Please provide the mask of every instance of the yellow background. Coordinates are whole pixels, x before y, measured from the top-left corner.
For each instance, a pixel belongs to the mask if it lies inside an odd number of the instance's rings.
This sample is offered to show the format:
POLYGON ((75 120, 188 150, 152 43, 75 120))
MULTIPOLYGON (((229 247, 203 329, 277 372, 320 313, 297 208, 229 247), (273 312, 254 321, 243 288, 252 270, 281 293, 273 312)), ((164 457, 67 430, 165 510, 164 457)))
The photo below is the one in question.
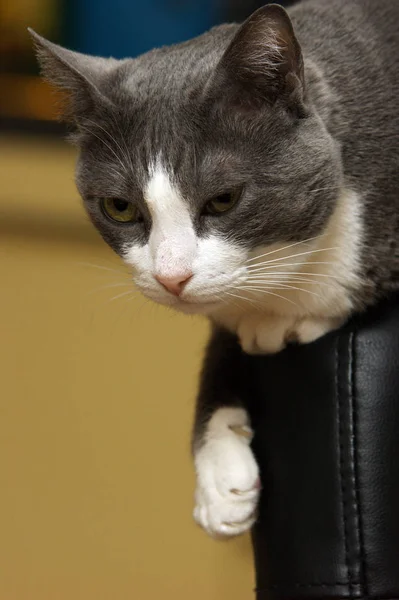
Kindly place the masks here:
POLYGON ((111 299, 132 289, 125 269, 88 224, 73 184, 74 151, 60 142, 4 137, 0 143, 0 509, 0 600, 163 600, 245 600, 253 598, 253 564, 248 536, 225 543, 213 541, 194 525, 191 515, 194 479, 189 447, 189 439, 198 371, 207 332, 205 322, 173 314, 146 302, 137 293, 111 299))

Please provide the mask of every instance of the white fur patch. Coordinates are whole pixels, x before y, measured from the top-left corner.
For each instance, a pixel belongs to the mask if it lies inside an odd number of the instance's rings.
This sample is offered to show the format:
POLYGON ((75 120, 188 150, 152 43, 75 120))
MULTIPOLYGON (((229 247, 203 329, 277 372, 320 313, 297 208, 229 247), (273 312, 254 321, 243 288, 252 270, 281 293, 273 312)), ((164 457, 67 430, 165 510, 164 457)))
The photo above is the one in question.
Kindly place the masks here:
POLYGON ((232 331, 238 333, 242 347, 249 353, 268 353, 280 351, 289 339, 296 339, 300 342, 307 343, 340 326, 352 310, 351 289, 355 289, 359 282, 360 253, 362 238, 361 204, 356 193, 343 189, 336 208, 323 234, 312 240, 298 244, 278 245, 260 248, 253 253, 247 267, 245 282, 234 291, 248 299, 239 306, 219 310, 213 315, 215 320, 232 331))
POLYGON ((226 408, 217 409, 208 423, 203 444, 195 453, 195 464, 197 476, 194 516, 196 522, 210 534, 216 536, 232 536, 240 534, 248 530, 256 520, 256 509, 260 491, 258 467, 249 445, 252 436, 247 413, 243 408, 226 408))
POLYGON ((143 194, 152 218, 152 227, 149 242, 149 248, 154 264, 154 270, 157 275, 169 277, 177 277, 190 274, 192 262, 196 251, 196 236, 188 206, 176 185, 172 184, 172 179, 159 160, 150 169, 150 178, 143 194))

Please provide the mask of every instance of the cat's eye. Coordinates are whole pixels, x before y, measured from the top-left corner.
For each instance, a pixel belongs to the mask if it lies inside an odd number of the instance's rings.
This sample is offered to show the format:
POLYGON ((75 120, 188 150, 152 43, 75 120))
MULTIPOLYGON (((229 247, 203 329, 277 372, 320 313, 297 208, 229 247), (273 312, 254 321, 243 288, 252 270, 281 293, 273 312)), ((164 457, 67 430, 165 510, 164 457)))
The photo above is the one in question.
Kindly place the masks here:
POLYGON ((122 199, 114 198, 104 198, 99 201, 103 211, 107 217, 114 221, 121 223, 133 223, 142 220, 141 214, 137 206, 132 203, 122 199))
POLYGON ((241 194, 241 190, 242 189, 238 190, 221 194, 213 198, 207 202, 204 208, 203 214, 212 215, 219 215, 225 213, 235 206, 240 198, 241 194))

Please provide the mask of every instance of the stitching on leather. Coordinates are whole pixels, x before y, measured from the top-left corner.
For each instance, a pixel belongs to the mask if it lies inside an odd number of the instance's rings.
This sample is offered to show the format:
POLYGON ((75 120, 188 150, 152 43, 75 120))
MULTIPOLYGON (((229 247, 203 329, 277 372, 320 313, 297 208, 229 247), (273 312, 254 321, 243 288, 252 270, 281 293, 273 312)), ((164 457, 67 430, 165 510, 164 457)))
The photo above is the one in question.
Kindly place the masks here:
POLYGON ((344 465, 344 460, 343 456, 344 452, 343 442, 342 411, 342 407, 341 396, 339 386, 339 376, 340 360, 338 344, 340 337, 338 335, 335 347, 335 387, 337 406, 338 432, 339 434, 339 472, 341 492, 341 504, 343 519, 343 525, 345 556, 345 563, 348 579, 349 592, 352 593, 352 574, 349 562, 348 529, 347 506, 345 495, 346 489, 345 487, 343 469, 344 465))
MULTIPOLYGON (((254 591, 255 593, 268 594, 273 586, 269 586, 268 588, 255 588, 254 591)), ((376 597, 363 594, 355 596, 356 600, 371 600, 376 597)), ((306 587, 316 587, 329 588, 330 590, 334 590, 334 587, 338 587, 342 585, 337 583, 336 586, 324 585, 318 586, 317 584, 314 586, 311 585, 306 587)), ((297 587, 297 584, 288 584, 290 585, 285 585, 284 589, 297 587)), ((398 595, 394 598, 387 598, 383 600, 399 600, 398 595)), ((341 584, 343 585, 347 586, 347 584, 341 584)), ((282 586, 275 586, 278 587, 284 587, 282 586)), ((350 600, 349 596, 347 600, 350 600)), ((376 600, 380 600, 378 597, 376 600)))
MULTIPOLYGON (((268 589, 274 589, 291 587, 300 588, 310 588, 317 587, 323 588, 348 587, 348 583, 339 582, 331 583, 323 583, 315 582, 310 584, 299 583, 279 584, 274 584, 270 585, 268 589)), ((257 591, 260 591, 264 588, 262 588, 257 591)))
POLYGON ((365 553, 363 531, 363 519, 361 509, 359 478, 358 449, 358 416, 355 380, 355 368, 356 364, 355 349, 355 336, 353 332, 351 332, 350 337, 351 359, 351 388, 352 408, 353 430, 354 469, 354 481, 356 505, 357 526, 359 543, 361 571, 360 578, 363 584, 363 591, 365 596, 368 596, 367 585, 366 572, 365 553))

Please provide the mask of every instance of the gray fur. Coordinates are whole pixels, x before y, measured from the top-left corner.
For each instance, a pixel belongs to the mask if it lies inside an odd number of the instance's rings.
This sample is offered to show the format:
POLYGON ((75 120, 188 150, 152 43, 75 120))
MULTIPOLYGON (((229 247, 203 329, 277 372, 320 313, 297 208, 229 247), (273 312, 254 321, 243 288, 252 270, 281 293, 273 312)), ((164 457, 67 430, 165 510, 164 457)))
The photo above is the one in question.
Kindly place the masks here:
POLYGON ((161 151, 189 204, 200 236, 214 229, 248 248, 279 241, 294 242, 320 234, 333 210, 339 189, 344 183, 359 193, 364 203, 364 232, 362 283, 353 293, 358 309, 399 288, 399 2, 395 0, 308 0, 289 11, 295 34, 280 8, 261 9, 242 27, 226 24, 184 44, 158 49, 132 60, 117 61, 86 57, 60 48, 34 35, 44 71, 49 80, 69 90, 70 103, 65 117, 74 124, 74 139, 80 149, 76 180, 90 217, 105 239, 119 254, 128 242, 146 243, 152 223, 141 196, 149 162, 161 151), (100 211, 97 198, 106 196, 128 198, 138 203, 144 215, 144 224, 114 225, 100 211), (232 211, 219 218, 201 217, 201 209, 209 198, 239 185, 245 186, 242 199, 232 211), (281 65, 274 68, 271 44, 276 33, 284 39, 281 65), (272 66, 262 73, 252 51, 255 47, 272 66))

